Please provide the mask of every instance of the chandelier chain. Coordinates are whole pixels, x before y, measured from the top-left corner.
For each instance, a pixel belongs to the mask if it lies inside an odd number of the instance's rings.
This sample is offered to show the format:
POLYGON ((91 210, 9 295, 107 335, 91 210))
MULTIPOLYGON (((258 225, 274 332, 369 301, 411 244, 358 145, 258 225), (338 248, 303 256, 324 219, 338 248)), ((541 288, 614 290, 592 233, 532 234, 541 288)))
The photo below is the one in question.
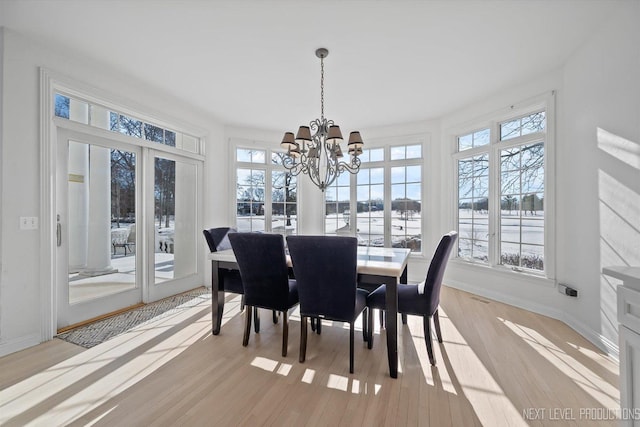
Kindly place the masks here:
POLYGON ((325 58, 321 57, 321 106, 321 119, 324 120, 324 59, 325 58))

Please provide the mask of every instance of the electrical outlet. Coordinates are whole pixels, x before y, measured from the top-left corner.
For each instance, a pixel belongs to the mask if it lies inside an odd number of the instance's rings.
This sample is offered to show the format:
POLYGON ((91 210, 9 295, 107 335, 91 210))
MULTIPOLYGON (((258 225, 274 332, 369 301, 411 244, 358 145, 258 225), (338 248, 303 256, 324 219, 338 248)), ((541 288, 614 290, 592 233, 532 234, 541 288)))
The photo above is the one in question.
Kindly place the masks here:
POLYGON ((569 285, 561 283, 558 283, 557 287, 559 292, 564 295, 572 297, 578 297, 578 290, 569 286, 569 285))

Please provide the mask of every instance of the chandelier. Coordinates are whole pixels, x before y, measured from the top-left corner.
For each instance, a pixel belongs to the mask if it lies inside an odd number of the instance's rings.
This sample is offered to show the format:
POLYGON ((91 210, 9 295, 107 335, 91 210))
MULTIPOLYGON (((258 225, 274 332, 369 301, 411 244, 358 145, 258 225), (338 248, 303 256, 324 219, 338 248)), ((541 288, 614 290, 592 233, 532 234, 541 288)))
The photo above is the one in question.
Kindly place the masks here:
POLYGON ((358 131, 351 131, 348 142, 348 161, 344 161, 344 155, 340 146, 343 139, 340 127, 324 117, 324 60, 328 55, 328 50, 324 48, 318 48, 315 53, 320 58, 321 70, 320 86, 321 90, 321 117, 310 122, 309 126, 300 126, 295 138, 293 132, 285 132, 281 146, 287 150, 287 154, 284 158, 283 165, 292 175, 296 176, 301 173, 308 174, 313 183, 322 191, 332 184, 339 175, 345 171, 354 174, 358 172, 361 163, 359 156, 362 152, 363 141, 358 131))

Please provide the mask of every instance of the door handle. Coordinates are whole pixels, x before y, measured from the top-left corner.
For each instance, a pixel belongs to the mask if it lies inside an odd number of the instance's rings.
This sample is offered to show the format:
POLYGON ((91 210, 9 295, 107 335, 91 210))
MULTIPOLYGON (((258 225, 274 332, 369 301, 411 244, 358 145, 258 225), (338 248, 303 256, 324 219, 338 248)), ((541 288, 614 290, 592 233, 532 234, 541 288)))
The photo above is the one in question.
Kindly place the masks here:
POLYGON ((56 238, 57 236, 57 246, 60 247, 62 243, 62 229, 60 221, 60 215, 57 215, 56 238))

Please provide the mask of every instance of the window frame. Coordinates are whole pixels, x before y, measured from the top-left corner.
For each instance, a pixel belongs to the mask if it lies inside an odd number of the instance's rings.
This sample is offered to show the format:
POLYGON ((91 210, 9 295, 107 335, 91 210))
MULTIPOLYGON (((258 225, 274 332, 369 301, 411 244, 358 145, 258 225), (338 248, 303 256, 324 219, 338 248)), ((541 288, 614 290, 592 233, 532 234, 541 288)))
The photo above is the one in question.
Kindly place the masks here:
MULTIPOLYGON (((378 168, 383 168, 384 198, 383 202, 384 210, 383 216, 384 224, 384 247, 391 247, 392 241, 391 225, 392 220, 391 179, 391 171, 394 166, 419 166, 421 175, 420 201, 421 205, 420 230, 421 240, 420 251, 411 251, 411 257, 418 257, 423 258, 425 254, 425 245, 428 241, 425 212, 425 205, 427 190, 425 167, 428 151, 428 136, 421 134, 413 134, 368 140, 364 149, 372 150, 383 149, 383 160, 363 162, 359 170, 378 168), (416 158, 391 160, 391 149, 399 147, 417 146, 421 146, 421 156, 416 158)), ((350 224, 356 224, 351 232, 353 236, 357 234, 357 174, 350 174, 350 224)), ((323 233, 326 233, 326 199, 323 195, 323 233)))
POLYGON ((459 224, 458 161, 475 157, 486 153, 489 159, 488 224, 489 230, 488 261, 484 262, 470 258, 463 258, 456 255, 452 258, 454 262, 494 269, 499 271, 526 275, 553 280, 555 276, 555 175, 555 91, 547 93, 487 115, 465 125, 458 126, 449 130, 453 190, 451 200, 453 229, 458 230, 459 224), (506 149, 535 143, 542 141, 544 146, 544 270, 538 270, 501 264, 500 246, 501 242, 500 216, 501 186, 500 151, 506 149), (536 132, 500 141, 500 124, 535 113, 540 111, 545 111, 546 124, 544 133, 536 132), (490 129, 490 141, 488 145, 474 147, 458 151, 458 137, 484 129, 490 129))
MULTIPOLYGON (((236 228, 238 227, 237 200, 237 174, 239 169, 244 169, 259 170, 264 172, 265 178, 264 200, 263 204, 264 216, 264 233, 273 233, 273 203, 272 199, 273 189, 273 171, 288 172, 284 166, 273 163, 272 156, 275 153, 285 153, 282 150, 267 148, 267 144, 263 145, 252 145, 256 143, 250 141, 238 140, 229 145, 232 151, 231 156, 233 160, 230 176, 233 183, 232 192, 233 201, 232 206, 232 217, 236 228), (254 151, 262 151, 266 154, 264 162, 240 161, 237 155, 239 149, 254 151)), ((300 194, 299 175, 296 179, 296 213, 295 228, 293 232, 289 233, 278 233, 285 235, 299 233, 300 215, 300 194)), ((292 202, 285 202, 285 210, 287 205, 292 205, 292 202)))
POLYGON ((195 132, 177 124, 171 124, 167 122, 152 118, 138 111, 132 111, 118 105, 59 86, 54 90, 52 97, 55 104, 54 109, 54 116, 60 119, 88 126, 92 128, 104 130, 131 138, 135 145, 146 146, 151 143, 150 148, 192 158, 204 159, 205 138, 201 135, 202 131, 195 132), (86 106, 86 115, 81 119, 57 114, 57 102, 59 98, 67 99, 66 111, 69 112, 71 102, 86 106), (121 124, 123 119, 140 122, 140 135, 123 131, 121 124), (109 123, 107 127, 102 126, 94 121, 96 108, 109 114, 109 123), (163 131, 163 141, 158 141, 147 137, 147 125, 163 131), (173 134, 172 144, 167 144, 167 134, 173 134), (114 126, 114 115, 117 130, 114 126))

